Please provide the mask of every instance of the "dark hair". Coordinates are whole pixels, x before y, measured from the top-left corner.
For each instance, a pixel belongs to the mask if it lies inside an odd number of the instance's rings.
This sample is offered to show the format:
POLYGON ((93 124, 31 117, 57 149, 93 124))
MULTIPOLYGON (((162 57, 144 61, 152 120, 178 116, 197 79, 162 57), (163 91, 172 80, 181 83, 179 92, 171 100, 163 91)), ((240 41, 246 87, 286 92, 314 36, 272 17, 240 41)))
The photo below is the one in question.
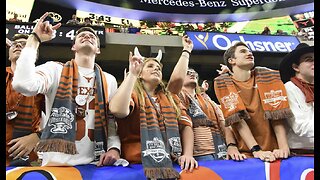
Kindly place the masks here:
POLYGON ((16 34, 12 37, 12 41, 14 41, 18 39, 28 39, 29 35, 27 34, 16 34))
POLYGON ((224 62, 227 66, 231 72, 233 72, 232 69, 232 67, 230 63, 228 62, 229 58, 234 58, 235 51, 238 46, 244 46, 248 48, 249 48, 245 43, 240 41, 240 42, 235 43, 235 44, 225 51, 224 55, 223 56, 224 62))
MULTIPOLYGON (((28 34, 16 34, 12 37, 12 41, 14 41, 18 39, 26 39, 27 40, 29 36, 28 34)), ((39 55, 39 47, 37 50, 36 61, 38 59, 39 55)))
POLYGON ((100 40, 94 29, 90 27, 82 27, 76 31, 76 34, 73 40, 73 44, 75 44, 76 38, 79 33, 86 31, 88 31, 92 33, 96 36, 97 40, 98 48, 100 48, 100 40))

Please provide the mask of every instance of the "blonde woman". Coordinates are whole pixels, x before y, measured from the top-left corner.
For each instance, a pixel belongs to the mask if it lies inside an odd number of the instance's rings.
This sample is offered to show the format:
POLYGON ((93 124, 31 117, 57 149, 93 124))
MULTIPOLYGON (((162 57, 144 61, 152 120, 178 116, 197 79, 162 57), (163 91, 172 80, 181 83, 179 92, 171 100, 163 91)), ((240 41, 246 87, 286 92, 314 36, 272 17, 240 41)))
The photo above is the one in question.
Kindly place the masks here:
POLYGON ((121 155, 131 163, 142 163, 146 177, 152 179, 170 179, 179 178, 179 173, 175 171, 172 165, 172 161, 178 161, 182 169, 191 171, 199 166, 193 156, 193 135, 191 122, 177 95, 181 90, 188 65, 190 56, 193 46, 192 41, 186 36, 182 37, 183 50, 181 56, 174 69, 167 86, 165 86, 162 80, 162 65, 160 62, 162 55, 160 50, 156 58, 143 58, 136 47, 134 57, 130 51, 129 60, 129 72, 113 98, 109 104, 110 110, 118 119, 118 130, 121 142, 121 155), (181 132, 182 146, 180 142, 180 134, 181 132))

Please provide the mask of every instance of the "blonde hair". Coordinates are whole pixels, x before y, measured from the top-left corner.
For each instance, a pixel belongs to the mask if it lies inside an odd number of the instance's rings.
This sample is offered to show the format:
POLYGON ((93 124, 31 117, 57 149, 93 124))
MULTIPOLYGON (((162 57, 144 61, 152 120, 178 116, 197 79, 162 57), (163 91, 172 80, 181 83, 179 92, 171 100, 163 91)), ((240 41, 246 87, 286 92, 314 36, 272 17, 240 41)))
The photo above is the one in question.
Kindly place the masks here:
MULTIPOLYGON (((163 92, 168 99, 170 103, 171 103, 177 114, 177 118, 179 118, 181 114, 181 110, 180 109, 174 100, 172 96, 170 91, 167 90, 163 81, 161 80, 156 89, 155 88, 155 93, 162 92, 163 92)), ((134 89, 137 94, 138 100, 140 107, 144 110, 145 105, 145 101, 144 94, 145 90, 141 78, 138 78, 135 84, 134 89)), ((144 67, 146 63, 152 60, 160 64, 161 68, 164 66, 154 58, 146 58, 144 61, 144 67)))

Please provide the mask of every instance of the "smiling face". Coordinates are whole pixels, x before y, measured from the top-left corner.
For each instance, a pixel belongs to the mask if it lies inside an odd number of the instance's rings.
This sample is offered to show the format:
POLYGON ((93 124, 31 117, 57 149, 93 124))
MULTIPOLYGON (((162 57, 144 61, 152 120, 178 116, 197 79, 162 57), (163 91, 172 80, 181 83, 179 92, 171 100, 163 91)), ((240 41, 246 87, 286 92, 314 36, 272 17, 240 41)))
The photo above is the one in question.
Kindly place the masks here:
POLYGON ((162 65, 161 65, 154 59, 147 59, 141 72, 139 77, 142 79, 144 83, 147 83, 153 86, 157 86, 162 80, 162 65))
POLYGON ((236 46, 235 51, 233 57, 229 58, 228 61, 231 64, 232 68, 236 67, 245 70, 250 70, 253 68, 254 64, 254 57, 251 50, 248 47, 240 45, 242 46, 236 46))
POLYGON ((19 57, 21 53, 21 50, 25 47, 27 39, 23 38, 19 38, 12 41, 12 45, 9 49, 9 60, 12 62, 16 62, 16 61, 19 57))
POLYGON ((83 27, 78 30, 74 40, 74 45, 72 46, 72 50, 76 52, 77 52, 80 50, 84 51, 93 52, 96 54, 100 54, 100 43, 99 39, 92 28, 87 27, 83 27))

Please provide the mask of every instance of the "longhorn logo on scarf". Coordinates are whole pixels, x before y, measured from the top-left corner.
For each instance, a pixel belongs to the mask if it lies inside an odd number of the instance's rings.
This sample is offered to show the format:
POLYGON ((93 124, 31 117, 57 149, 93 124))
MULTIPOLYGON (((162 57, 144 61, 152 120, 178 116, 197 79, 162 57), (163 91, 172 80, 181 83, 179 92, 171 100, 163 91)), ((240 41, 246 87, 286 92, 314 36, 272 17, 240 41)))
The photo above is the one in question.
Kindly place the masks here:
POLYGON ((238 99, 238 94, 234 93, 235 92, 230 92, 230 94, 221 98, 221 101, 228 111, 230 111, 234 110, 239 102, 237 99, 238 99))
POLYGON ((266 105, 267 103, 275 108, 279 106, 282 100, 283 101, 287 101, 286 98, 286 96, 282 96, 282 90, 272 90, 269 92, 264 93, 266 99, 263 100, 263 101, 266 105))
POLYGON ((52 108, 52 112, 49 119, 48 126, 53 126, 50 130, 51 133, 59 133, 66 134, 68 131, 68 129, 72 129, 72 121, 74 121, 74 116, 71 111, 68 108, 62 107, 58 108, 52 108))
POLYGON ((161 140, 156 137, 151 141, 146 141, 146 148, 148 148, 144 151, 142 151, 143 155, 143 157, 150 155, 155 161, 159 163, 160 162, 165 158, 171 159, 168 153, 164 150, 165 148, 165 146, 162 140, 161 140))

